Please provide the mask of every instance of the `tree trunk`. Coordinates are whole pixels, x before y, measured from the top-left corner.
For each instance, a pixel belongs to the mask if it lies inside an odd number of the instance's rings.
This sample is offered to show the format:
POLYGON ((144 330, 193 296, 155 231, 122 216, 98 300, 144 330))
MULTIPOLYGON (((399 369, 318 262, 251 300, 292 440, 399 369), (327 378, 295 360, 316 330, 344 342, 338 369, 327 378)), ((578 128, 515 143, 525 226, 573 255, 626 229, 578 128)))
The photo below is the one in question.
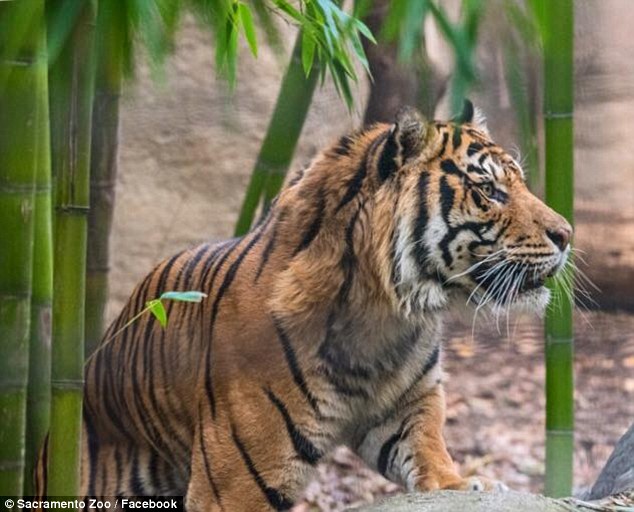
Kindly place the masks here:
POLYGON ((37 161, 38 135, 43 135, 37 126, 38 93, 42 91, 37 85, 42 76, 46 77, 46 58, 42 51, 45 31, 43 21, 43 2, 0 2, 0 217, 2 223, 0 233, 0 496, 21 496, 23 488, 26 405, 27 390, 32 273, 34 210, 34 186, 37 161))
MULTIPOLYGON (((83 388, 84 316, 87 215, 89 204, 89 177, 92 99, 94 82, 93 37, 95 14, 95 1, 84 2, 71 32, 50 71, 49 88, 51 128, 52 167, 55 193, 54 244, 54 284, 52 336, 51 423, 49 437, 48 496, 76 496, 79 490, 81 417, 83 388)), ((52 1, 49 5, 53 11, 58 4, 52 1)))
POLYGON ((121 3, 103 1, 99 3, 96 36, 96 71, 93 107, 90 175, 90 210, 88 216, 88 228, 86 274, 85 335, 85 358, 89 357, 100 342, 104 331, 105 312, 108 297, 109 243, 114 210, 119 134, 119 101, 121 92, 123 69, 123 47, 125 35, 123 30, 125 21, 121 3))
POLYGON ((382 41, 381 34, 384 23, 389 11, 391 2, 387 0, 374 0, 370 12, 363 18, 366 24, 379 40, 379 44, 374 44, 366 39, 362 40, 373 79, 364 117, 365 125, 377 122, 393 122, 396 112, 404 105, 417 106, 427 117, 433 117, 436 104, 440 97, 443 85, 431 66, 424 47, 419 49, 414 55, 413 62, 406 64, 400 63, 398 59, 398 48, 396 42, 382 41))

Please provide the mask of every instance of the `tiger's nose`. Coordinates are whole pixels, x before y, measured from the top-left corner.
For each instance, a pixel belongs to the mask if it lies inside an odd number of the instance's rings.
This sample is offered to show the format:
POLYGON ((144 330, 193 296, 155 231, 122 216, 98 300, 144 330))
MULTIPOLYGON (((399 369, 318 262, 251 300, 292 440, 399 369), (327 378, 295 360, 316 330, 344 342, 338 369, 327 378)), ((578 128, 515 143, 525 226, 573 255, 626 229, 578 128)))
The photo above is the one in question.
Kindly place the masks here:
POLYGON ((555 229, 548 229, 546 233, 549 239, 562 251, 564 251, 568 245, 570 241, 572 233, 572 230, 570 226, 563 226, 555 229))

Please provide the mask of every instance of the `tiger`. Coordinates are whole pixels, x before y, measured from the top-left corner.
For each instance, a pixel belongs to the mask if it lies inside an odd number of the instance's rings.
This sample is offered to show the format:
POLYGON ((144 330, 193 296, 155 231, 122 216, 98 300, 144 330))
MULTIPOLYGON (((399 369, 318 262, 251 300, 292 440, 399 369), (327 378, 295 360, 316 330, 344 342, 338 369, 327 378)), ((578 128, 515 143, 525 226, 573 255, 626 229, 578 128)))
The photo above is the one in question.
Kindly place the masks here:
MULTIPOLYGON (((504 490, 504 484, 478 476, 462 477, 457 471, 444 441, 445 403, 443 388, 441 330, 446 315, 466 307, 544 309, 550 297, 544 281, 562 268, 569 254, 572 229, 569 223, 528 190, 520 164, 492 140, 484 121, 469 101, 461 117, 447 121, 429 121, 411 107, 400 110, 392 124, 376 124, 345 135, 316 156, 308 167, 292 174, 265 216, 244 236, 187 249, 162 262, 140 282, 104 337, 105 341, 86 362, 81 457, 81 495, 87 497, 184 496, 187 511, 280 511, 292 509, 319 462, 337 445, 346 445, 375 470, 410 491, 453 490, 504 490), (169 323, 163 329, 155 317, 147 314, 123 329, 148 301, 174 290, 198 290, 208 295, 200 304, 171 302, 166 306, 169 323)), ((38 464, 38 492, 45 493, 46 468, 38 464)))

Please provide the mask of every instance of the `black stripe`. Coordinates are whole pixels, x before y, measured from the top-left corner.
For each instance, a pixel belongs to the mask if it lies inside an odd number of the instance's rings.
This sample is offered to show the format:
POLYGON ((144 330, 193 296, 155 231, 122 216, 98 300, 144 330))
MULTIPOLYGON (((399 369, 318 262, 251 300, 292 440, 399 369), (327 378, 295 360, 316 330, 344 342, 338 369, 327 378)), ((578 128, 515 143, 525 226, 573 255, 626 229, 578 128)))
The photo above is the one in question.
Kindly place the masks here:
POLYGON ((474 142, 470 143, 467 149, 467 155, 470 157, 477 153, 478 152, 483 149, 483 145, 477 142, 474 142))
POLYGON ((490 209, 487 203, 483 201, 482 197, 479 191, 474 188, 472 188, 470 192, 471 192, 472 199, 476 206, 480 209, 486 212, 490 209))
POLYGON ((389 130, 386 130, 379 135, 370 145, 366 151, 362 161, 359 167, 354 175, 348 183, 347 189, 339 204, 335 210, 335 214, 346 205, 358 194, 361 189, 368 170, 368 164, 372 155, 373 150, 389 135, 389 130))
MULTIPOLYGON (((130 441, 135 441, 129 431, 129 425, 125 425, 122 420, 122 412, 127 411, 129 416, 131 415, 123 394, 114 394, 105 390, 115 389, 115 382, 123 378, 121 373, 128 364, 129 357, 128 352, 135 348, 138 344, 131 342, 136 339, 136 334, 142 324, 142 321, 134 323, 121 333, 119 339, 114 339, 97 351, 93 366, 100 376, 94 380, 98 385, 95 390, 96 396, 100 396, 105 411, 114 426, 130 441), (114 347, 118 348, 116 361, 111 357, 114 347)), ((133 309, 128 315, 139 313, 144 303, 145 295, 156 271, 152 271, 144 279, 135 291, 133 309)), ((128 319, 122 311, 120 317, 128 319)), ((128 301, 128 305, 132 305, 132 298, 128 301)), ((139 432, 143 431, 137 426, 139 432)))
MULTIPOLYGON (((215 318, 213 317, 211 325, 210 338, 207 343, 206 347, 207 351, 207 361, 205 371, 205 387, 209 404, 213 415, 215 416, 215 400, 213 392, 213 385, 211 373, 211 368, 212 364, 211 357, 212 337, 215 318)), ((227 259, 239 245, 239 243, 243 238, 231 240, 227 250, 216 264, 213 271, 208 288, 209 293, 211 294, 216 277, 227 259)))
POLYGON ((460 146, 462 142, 462 138, 461 134, 462 130, 459 126, 455 126, 452 138, 453 151, 456 151, 460 146))
POLYGON ((274 224, 272 232, 266 245, 262 253, 262 257, 255 277, 254 282, 258 281, 264 268, 268 262, 271 254, 275 248, 275 244, 277 240, 278 229, 280 224, 286 216, 286 210, 281 210, 274 224))
POLYGON ((380 450, 377 463, 377 469, 383 476, 387 476, 387 472, 391 467, 395 459, 395 457, 390 458, 390 454, 393 448, 407 437, 412 432, 414 425, 407 426, 411 419, 424 414, 424 409, 418 408, 405 416, 400 425, 396 433, 391 436, 385 441, 380 450))
POLYGON ((465 175, 457 166, 454 161, 449 159, 445 159, 440 164, 441 168, 445 173, 449 174, 453 174, 462 177, 465 175))
POLYGON ((160 475, 158 465, 159 461, 159 457, 158 453, 154 450, 152 450, 149 455, 149 459, 146 468, 148 473, 148 477, 150 489, 150 493, 154 495, 158 495, 162 494, 163 487, 160 479, 160 475))
POLYGON ((426 275, 426 263, 428 255, 428 249, 424 237, 429 219, 427 204, 427 198, 429 194, 429 175, 426 171, 420 174, 418 182, 418 193, 419 203, 418 214, 415 220, 413 232, 414 255, 420 270, 421 274, 426 275))
MULTIPOLYGON (((396 294, 400 297, 398 286, 402 277, 401 272, 400 261, 397 261, 397 252, 396 248, 398 239, 398 231, 393 231, 391 235, 390 244, 391 245, 390 252, 390 256, 392 264, 391 272, 391 276, 392 282, 395 288, 396 294)), ((395 225, 398 226, 400 221, 397 217, 394 222, 395 225)))
POLYGON ((347 300, 349 292, 351 288, 354 275, 355 263, 356 258, 354 248, 354 234, 355 226, 360 214, 361 209, 363 208, 363 203, 361 203, 347 225, 345 232, 345 246, 342 258, 340 263, 344 276, 344 280, 338 293, 338 300, 340 304, 344 303, 347 300))
POLYGON ((183 275, 185 289, 191 282, 191 278, 198 264, 206 253, 210 250, 210 245, 205 243, 198 247, 195 253, 189 260, 182 271, 183 275))
POLYGON ((336 393, 351 398, 362 398, 366 399, 370 397, 369 391, 365 388, 351 385, 346 381, 345 376, 335 373, 327 366, 324 366, 320 368, 322 373, 333 387, 336 393))
POLYGON ((449 245, 457 236, 461 231, 470 231, 476 235, 477 235, 478 239, 469 243, 468 250, 471 251, 478 245, 493 245, 497 240, 490 241, 486 240, 482 240, 482 234, 486 232, 494 224, 494 220, 490 220, 486 222, 467 222, 459 226, 454 227, 450 227, 448 231, 440 242, 439 247, 441 250, 444 262, 447 266, 451 265, 453 258, 449 250, 449 245))
MULTIPOLYGON (((382 446, 379 453, 377 464, 377 468, 378 472, 384 476, 387 476, 388 462, 390 453, 396 444, 399 440, 401 434, 400 430, 388 438, 382 446)), ((403 427, 401 425, 401 430, 403 427)))
MULTIPOLYGON (((213 333, 216 319, 219 312, 220 304, 226 293, 229 289, 235 278, 242 262, 261 237, 270 219, 270 217, 259 229, 241 252, 231 264, 227 271, 215 297, 212 307, 210 323, 210 339, 213 339, 213 333)), ((213 380, 211 370, 212 365, 211 356, 211 348, 209 348, 209 354, 206 368, 205 385, 213 419, 216 415, 215 400, 213 393, 213 380)))
POLYGON ((470 173, 474 173, 481 176, 484 175, 489 175, 490 173, 486 169, 470 164, 467 167, 467 172, 470 173))
POLYGON ((256 273, 254 280, 257 283, 261 275, 263 270, 269 259, 275 245, 277 234, 277 225, 276 225, 263 251, 261 260, 256 273))
POLYGON ((209 293, 211 293, 216 276, 220 268, 224 262, 240 242, 241 238, 236 238, 220 243, 207 258, 201 272, 201 276, 199 280, 201 287, 209 293), (214 269, 209 286, 206 286, 206 282, 208 278, 209 274, 212 270, 212 267, 214 269), (217 260, 218 257, 223 250, 227 250, 222 256, 220 260, 217 260), (216 261, 219 263, 214 267, 216 261))
MULTIPOLYGON (((209 253, 207 255, 202 265, 199 265, 201 268, 195 281, 188 286, 195 284, 200 291, 208 292, 205 288, 205 282, 208 274, 214 263, 217 259, 220 253, 226 246, 228 242, 225 242, 220 244, 212 246, 213 250, 209 253)), ((196 337, 194 333, 194 325, 195 325, 193 317, 195 313, 202 313, 205 304, 200 304, 199 307, 195 307, 192 303, 187 310, 183 324, 188 325, 189 327, 189 336, 190 340, 194 340, 196 337)))
POLYGON ((303 177, 307 168, 308 167, 301 167, 295 174, 288 182, 287 187, 289 188, 295 186, 303 177))
POLYGON ((258 471, 244 445, 238 436, 232 424, 231 428, 231 432, 233 440, 249 472, 252 476, 258 486, 264 494, 268 502, 274 509, 279 511, 288 510, 293 507, 293 502, 277 489, 268 486, 258 471))
POLYGON ((289 337, 283 329, 280 322, 277 318, 272 317, 272 320, 277 332, 288 365, 294 380, 294 381, 307 400, 313 410, 318 413, 318 408, 317 401, 308 388, 302 372, 297 360, 296 355, 290 341, 289 337))
MULTIPOLYGON (((122 420, 122 411, 128 411, 128 418, 134 416, 129 410, 123 396, 109 392, 115 387, 114 383, 120 376, 114 374, 129 364, 124 364, 124 357, 130 347, 136 349, 139 344, 129 342, 128 338, 134 341, 136 332, 142 322, 136 322, 120 334, 121 338, 112 340, 105 346, 96 351, 94 357, 91 357, 88 370, 92 367, 96 376, 90 381, 96 384, 94 391, 96 396, 101 397, 99 410, 103 411, 111 422, 120 433, 130 441, 134 443, 134 439, 130 432, 130 425, 124 424, 122 420), (112 354, 113 347, 118 347, 117 362, 113 361, 112 354)), ((149 273, 136 291, 135 312, 140 311, 144 296, 152 280, 153 273, 149 273)), ((137 384, 135 379, 136 372, 132 372, 132 385, 137 384)), ((135 420, 135 425, 140 433, 144 431, 135 420)), ((147 428, 141 419, 141 426, 146 429, 145 435, 148 435, 147 428)), ((135 403, 137 398, 135 393, 135 403)))
POLYGON ((440 182, 440 195, 441 211, 443 219, 449 228, 451 227, 450 218, 450 214, 454 204, 455 197, 455 193, 454 189, 450 186, 446 176, 442 176, 440 182))
POLYGON ((203 435, 203 430, 202 411, 199 404, 198 411, 199 423, 198 427, 199 437, 199 441, 201 448, 206 475, 211 488, 214 495, 218 504, 222 510, 224 510, 222 505, 220 496, 219 491, 217 485, 212 476, 211 467, 210 469, 209 459, 203 435))
POLYGON ((347 156, 350 152, 350 150, 355 141, 354 135, 343 135, 339 140, 337 144, 334 146, 333 151, 337 154, 343 156, 347 156))
POLYGON ((432 352, 422 368, 421 368, 407 388, 401 395, 399 398, 398 403, 402 402, 403 397, 406 397, 431 370, 438 364, 441 350, 439 345, 434 347, 432 352))
POLYGON ((318 350, 318 354, 321 359, 328 364, 331 369, 340 374, 356 378, 368 380, 372 378, 373 374, 370 367, 366 367, 352 363, 350 355, 342 350, 337 350, 326 339, 320 346, 318 350))
POLYGON ((441 147, 439 152, 437 156, 438 157, 442 156, 445 153, 449 137, 449 133, 446 131, 443 133, 441 147))
POLYGON ((422 376, 425 376, 430 371, 438 364, 440 355, 440 345, 436 345, 433 350, 423 367, 422 376))
POLYGON ((303 461, 311 465, 315 465, 323 455, 306 436, 304 436, 294 423, 284 403, 269 389, 265 389, 266 394, 270 400, 276 407, 280 413, 284 421, 296 453, 303 461))
POLYGON ((114 452, 115 466, 115 475, 116 481, 115 486, 115 490, 114 494, 117 495, 119 494, 121 489, 122 479, 123 463, 121 459, 120 445, 116 443, 114 452))
POLYGON ((83 421, 86 428, 88 451, 89 469, 88 496, 95 496, 96 473, 98 462, 97 463, 98 453, 98 444, 96 438, 96 433, 93 426, 91 417, 85 406, 83 408, 83 421))
POLYGON ((395 133, 393 133, 387 138, 378 161, 378 173, 380 181, 383 182, 395 172, 397 167, 395 160, 398 154, 398 145, 395 137, 395 133))
MULTIPOLYGON (((156 380, 154 374, 156 365, 162 363, 153 357, 152 346, 157 346, 158 340, 152 336, 153 330, 158 323, 153 315, 147 318, 146 328, 142 340, 144 352, 144 367, 147 366, 147 377, 146 382, 147 394, 152 408, 158 419, 158 423, 165 431, 167 436, 159 436, 157 440, 167 447, 169 441, 174 440, 179 445, 179 449, 183 453, 188 453, 188 448, 187 443, 179 436, 176 430, 171 427, 172 423, 161 407, 156 395, 156 380)), ((184 252, 182 252, 173 256, 165 265, 159 276, 157 286, 154 293, 156 299, 166 290, 166 286, 173 267, 176 262, 184 252)), ((136 368, 137 350, 135 349, 131 368, 136 368)), ((164 336, 164 330, 159 331, 161 342, 164 336)), ((157 422, 150 419, 154 427, 157 422)), ((136 372, 132 372, 133 379, 136 372)), ((143 404, 140 400, 138 403, 143 404)))
POLYGON ((146 492, 143 486, 140 475, 139 470, 139 454, 138 449, 134 449, 131 455, 132 457, 132 463, 130 467, 131 474, 130 475, 130 490, 132 491, 132 495, 138 497, 146 496, 146 492))
POLYGON ((325 193, 322 187, 318 194, 317 210, 314 218, 304 233, 301 241, 294 251, 293 256, 306 249, 318 235, 321 228, 325 210, 326 202, 325 193))
MULTIPOLYGON (((167 327, 160 330, 158 339, 155 339, 155 343, 158 343, 159 353, 159 366, 163 375, 163 382, 168 382, 168 364, 166 354, 166 345, 167 327)), ((172 393, 166 393, 164 403, 167 417, 182 417, 187 413, 183 409, 181 401, 175 405, 172 400, 172 393), (173 412, 178 409, 176 414, 173 412)), ((179 290, 186 271, 182 266, 178 271, 172 286, 172 290, 179 290)), ((166 316, 174 322, 178 322, 178 317, 175 318, 172 311, 176 303, 175 301, 169 301, 166 307, 166 316)), ((180 442, 181 438, 178 434, 178 429, 169 429, 173 438, 180 442)), ((189 458, 190 451, 188 449, 179 453, 181 460, 184 458, 189 458)), ((177 311, 182 316, 184 312, 182 308, 177 311)), ((182 441, 181 446, 189 444, 182 441)), ((193 307, 193 304, 188 304, 189 308, 193 307)))

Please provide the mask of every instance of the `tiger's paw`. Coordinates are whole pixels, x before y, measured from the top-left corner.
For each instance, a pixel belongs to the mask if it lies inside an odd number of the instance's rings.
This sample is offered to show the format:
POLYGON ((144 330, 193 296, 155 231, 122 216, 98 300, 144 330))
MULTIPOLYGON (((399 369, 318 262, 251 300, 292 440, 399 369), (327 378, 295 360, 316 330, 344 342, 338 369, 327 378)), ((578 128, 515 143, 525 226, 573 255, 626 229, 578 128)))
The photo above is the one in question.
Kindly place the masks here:
POLYGON ((464 478, 443 488, 449 490, 474 491, 501 492, 505 492, 510 489, 502 482, 484 477, 476 476, 471 476, 473 477, 464 478))

